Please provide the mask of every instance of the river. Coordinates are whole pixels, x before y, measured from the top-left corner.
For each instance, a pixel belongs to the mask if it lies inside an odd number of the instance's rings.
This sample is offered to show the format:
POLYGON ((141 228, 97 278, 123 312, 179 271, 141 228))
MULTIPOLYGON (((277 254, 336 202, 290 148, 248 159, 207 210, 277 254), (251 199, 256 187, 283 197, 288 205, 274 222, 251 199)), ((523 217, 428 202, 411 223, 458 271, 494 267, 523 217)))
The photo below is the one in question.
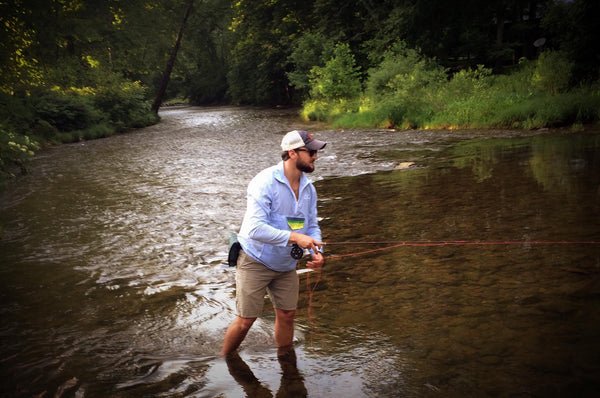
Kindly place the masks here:
POLYGON ((595 396, 600 390, 600 244, 600 194, 600 131, 583 132, 334 130, 300 121, 291 111, 227 107, 204 108, 182 107, 162 110, 160 124, 114 137, 48 148, 34 158, 27 175, 12 183, 1 196, 0 237, 1 314, 0 391, 4 397, 298 397, 512 397, 595 396), (328 257, 322 273, 300 273, 301 288, 295 336, 296 368, 278 363, 273 336, 274 315, 268 303, 242 346, 239 357, 226 362, 219 354, 225 329, 235 315, 235 269, 226 266, 228 238, 238 229, 244 213, 246 184, 258 171, 279 161, 279 143, 285 131, 305 128, 330 144, 320 152, 313 178, 319 197, 318 208, 328 257))

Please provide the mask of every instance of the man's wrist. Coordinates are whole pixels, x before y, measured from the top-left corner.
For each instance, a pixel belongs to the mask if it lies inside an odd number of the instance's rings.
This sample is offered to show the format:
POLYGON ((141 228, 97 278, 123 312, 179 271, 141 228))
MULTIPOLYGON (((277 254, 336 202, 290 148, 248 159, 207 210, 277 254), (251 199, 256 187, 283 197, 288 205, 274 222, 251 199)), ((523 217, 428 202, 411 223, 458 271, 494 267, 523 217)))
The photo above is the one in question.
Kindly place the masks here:
POLYGON ((295 232, 290 232, 290 235, 288 239, 288 245, 293 245, 291 244, 297 243, 298 239, 297 238, 297 233, 295 232))

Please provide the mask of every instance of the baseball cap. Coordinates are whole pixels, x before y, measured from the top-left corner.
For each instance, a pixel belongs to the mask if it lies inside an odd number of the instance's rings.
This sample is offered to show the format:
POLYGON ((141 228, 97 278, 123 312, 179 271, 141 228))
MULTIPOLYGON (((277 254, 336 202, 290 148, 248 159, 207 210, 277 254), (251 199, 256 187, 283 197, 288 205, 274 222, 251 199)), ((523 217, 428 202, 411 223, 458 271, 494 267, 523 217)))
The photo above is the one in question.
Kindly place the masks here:
POLYGON ((301 147, 305 147, 311 150, 319 150, 324 148, 327 143, 322 141, 316 140, 312 135, 305 131, 298 130, 294 130, 287 133, 283 138, 281 144, 282 151, 286 151, 299 148, 301 147))

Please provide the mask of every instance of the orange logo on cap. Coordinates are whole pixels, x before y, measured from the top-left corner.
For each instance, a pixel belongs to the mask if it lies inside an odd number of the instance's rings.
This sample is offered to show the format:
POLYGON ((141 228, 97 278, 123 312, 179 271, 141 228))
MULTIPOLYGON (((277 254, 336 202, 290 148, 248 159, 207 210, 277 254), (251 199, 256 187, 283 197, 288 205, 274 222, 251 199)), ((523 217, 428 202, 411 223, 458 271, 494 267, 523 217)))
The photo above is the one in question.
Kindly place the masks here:
POLYGON ((309 133, 308 132, 307 137, 312 140, 315 138, 309 133))

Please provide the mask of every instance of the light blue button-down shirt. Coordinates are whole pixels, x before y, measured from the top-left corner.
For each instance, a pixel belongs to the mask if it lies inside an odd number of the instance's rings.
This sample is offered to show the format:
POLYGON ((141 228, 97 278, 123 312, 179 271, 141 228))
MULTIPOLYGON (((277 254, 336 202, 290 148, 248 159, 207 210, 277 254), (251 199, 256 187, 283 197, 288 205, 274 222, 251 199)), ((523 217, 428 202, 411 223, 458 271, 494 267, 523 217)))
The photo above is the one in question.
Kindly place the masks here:
POLYGON ((308 235, 320 242, 321 234, 317 219, 317 197, 315 188, 303 172, 300 181, 298 201, 284 173, 283 161, 276 165, 262 171, 254 177, 248 185, 247 196, 247 208, 240 231, 238 235, 238 240, 245 252, 251 257, 278 272, 290 271, 296 269, 297 261, 290 256, 291 247, 288 243, 292 231, 308 235))

